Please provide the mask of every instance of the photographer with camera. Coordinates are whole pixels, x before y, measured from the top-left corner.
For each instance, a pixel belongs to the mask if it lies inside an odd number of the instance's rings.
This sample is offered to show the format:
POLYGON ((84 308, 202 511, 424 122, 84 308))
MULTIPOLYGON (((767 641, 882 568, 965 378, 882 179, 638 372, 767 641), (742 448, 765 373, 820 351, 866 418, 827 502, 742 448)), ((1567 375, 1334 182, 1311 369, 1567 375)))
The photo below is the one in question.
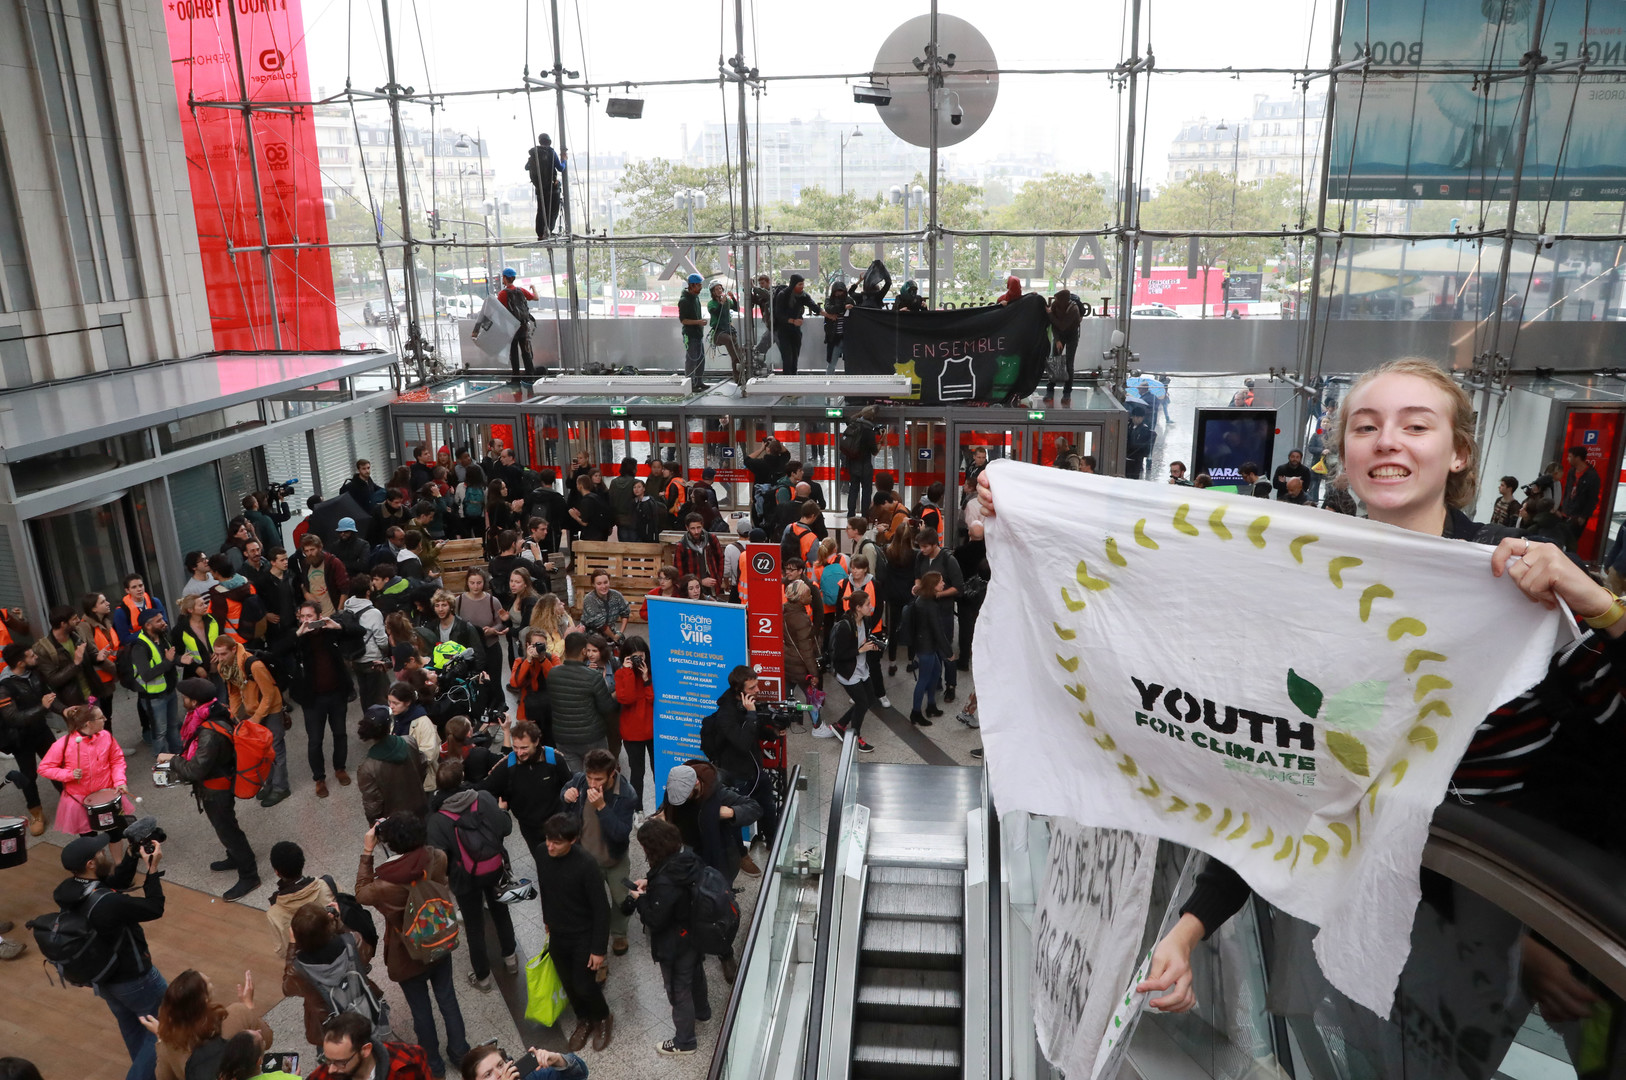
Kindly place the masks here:
POLYGON ((461 1080, 585 1080, 589 1074, 587 1065, 576 1053, 560 1054, 533 1047, 516 1062, 492 1042, 475 1047, 464 1056, 460 1068, 461 1080))
POLYGON ((342 641, 357 637, 331 615, 323 616, 317 601, 308 599, 299 605, 295 639, 301 658, 302 677, 290 693, 302 709, 307 740, 307 753, 316 795, 320 798, 328 798, 324 756, 324 731, 332 731, 334 778, 345 787, 352 782, 346 769, 348 749, 347 724, 348 703, 355 686, 344 659, 342 641))
POLYGON ((116 1021, 132 1063, 130 1077, 152 1077, 156 1069, 156 1039, 141 1023, 141 1016, 158 1014, 168 983, 154 965, 141 924, 161 918, 166 913, 161 871, 162 845, 155 837, 130 846, 117 864, 108 851, 107 833, 75 838, 62 849, 61 864, 73 876, 58 885, 52 894, 60 913, 39 917, 31 922, 41 953, 55 966, 64 983, 92 988, 107 1004, 116 1021), (140 896, 125 892, 131 889, 138 864, 146 873, 140 896))
POLYGON ((758 711, 757 698, 761 683, 749 665, 738 665, 728 674, 728 690, 717 700, 717 710, 701 722, 701 751, 717 769, 723 782, 758 805, 762 812, 758 822, 759 838, 771 845, 778 821, 778 807, 771 779, 762 766, 761 740, 765 727, 770 735, 774 729, 768 717, 758 711))

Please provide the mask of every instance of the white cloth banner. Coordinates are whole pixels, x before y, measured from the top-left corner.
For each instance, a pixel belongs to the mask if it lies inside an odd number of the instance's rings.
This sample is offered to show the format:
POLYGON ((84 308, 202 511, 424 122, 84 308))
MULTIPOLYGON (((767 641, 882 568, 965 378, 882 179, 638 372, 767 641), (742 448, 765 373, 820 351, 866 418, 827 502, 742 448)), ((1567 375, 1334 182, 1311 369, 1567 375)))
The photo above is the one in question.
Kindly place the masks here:
POLYGON ((475 343, 488 355, 499 356, 507 352, 515 334, 520 328, 518 319, 493 294, 486 298, 472 331, 475 343))
POLYGON ((992 584, 979 620, 976 676, 990 779, 997 806, 1163 837, 1209 853, 1230 865, 1266 900, 1320 928, 1314 948, 1328 981, 1351 998, 1386 1017, 1406 955, 1428 822, 1476 726, 1490 710, 1539 681, 1557 644, 1561 616, 1527 600, 1510 580, 1490 575, 1490 548, 1421 535, 1321 510, 1197 489, 1067 472, 1002 461, 989 467, 998 515, 986 525, 992 584))
POLYGON ((1046 879, 1039 894, 1033 939, 1034 967, 1032 1002, 1038 1040, 1047 1060, 1066 1076, 1087 1080, 1098 1075, 1115 1013, 1135 971, 1148 911, 1158 845, 1155 839, 1133 832, 1085 827, 1062 817, 1052 820, 1046 879))

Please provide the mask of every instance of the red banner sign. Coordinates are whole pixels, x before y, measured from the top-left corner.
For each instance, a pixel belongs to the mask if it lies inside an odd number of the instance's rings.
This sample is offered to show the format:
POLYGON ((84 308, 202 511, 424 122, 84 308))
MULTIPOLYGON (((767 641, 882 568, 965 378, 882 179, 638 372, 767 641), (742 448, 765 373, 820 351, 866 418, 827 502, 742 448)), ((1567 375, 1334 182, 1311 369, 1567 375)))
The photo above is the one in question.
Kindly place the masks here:
POLYGON ((311 101, 301 0, 236 0, 236 16, 244 94, 233 33, 231 0, 173 0, 164 6, 215 347, 222 350, 259 350, 277 347, 289 350, 337 349, 340 344, 329 250, 322 247, 272 250, 269 288, 264 257, 258 249, 262 243, 261 218, 255 196, 256 166, 264 214, 265 244, 326 244, 328 235, 313 116, 306 106, 253 114, 252 143, 241 111, 204 103, 311 101))
POLYGON ((751 665, 762 684, 759 697, 765 699, 785 699, 783 641, 783 592, 779 546, 772 544, 748 544, 742 553, 741 573, 746 586, 747 638, 751 665))

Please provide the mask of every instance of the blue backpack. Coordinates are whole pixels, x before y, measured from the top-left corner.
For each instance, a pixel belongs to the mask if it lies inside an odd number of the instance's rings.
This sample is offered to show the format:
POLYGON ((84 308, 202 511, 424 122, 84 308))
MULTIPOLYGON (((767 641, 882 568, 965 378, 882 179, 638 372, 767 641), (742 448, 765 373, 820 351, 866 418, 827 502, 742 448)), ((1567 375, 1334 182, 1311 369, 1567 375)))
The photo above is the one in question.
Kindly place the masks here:
POLYGON ((485 489, 475 485, 466 485, 462 507, 463 515, 467 518, 479 518, 483 516, 484 509, 485 489))

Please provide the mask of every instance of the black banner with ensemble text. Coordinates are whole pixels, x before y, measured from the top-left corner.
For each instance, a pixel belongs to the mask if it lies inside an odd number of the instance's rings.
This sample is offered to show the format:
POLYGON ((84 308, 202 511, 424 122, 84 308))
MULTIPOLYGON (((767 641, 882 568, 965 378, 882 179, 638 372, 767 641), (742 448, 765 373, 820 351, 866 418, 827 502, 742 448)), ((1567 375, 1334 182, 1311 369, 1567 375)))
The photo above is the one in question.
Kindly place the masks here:
POLYGON ((856 308, 848 314, 844 334, 845 371, 853 375, 908 374, 915 389, 908 399, 931 405, 977 402, 1003 402, 1032 393, 1044 373, 1050 342, 1045 299, 1037 294, 1025 294, 1009 305, 900 314, 887 310, 856 308))

